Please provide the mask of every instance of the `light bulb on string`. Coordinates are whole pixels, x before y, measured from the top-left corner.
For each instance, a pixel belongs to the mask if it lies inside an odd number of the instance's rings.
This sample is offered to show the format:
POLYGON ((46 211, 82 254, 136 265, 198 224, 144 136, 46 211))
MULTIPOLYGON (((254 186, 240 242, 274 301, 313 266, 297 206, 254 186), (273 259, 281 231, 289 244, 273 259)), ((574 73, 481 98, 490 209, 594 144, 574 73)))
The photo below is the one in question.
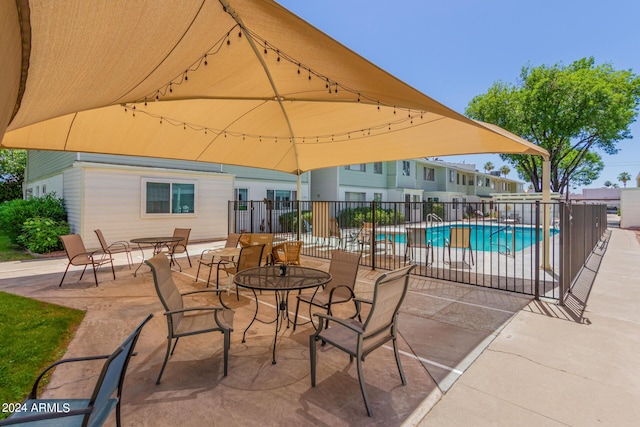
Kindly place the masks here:
POLYGON ((205 54, 204 57, 204 65, 207 66, 208 64, 207 58, 207 54, 205 54))

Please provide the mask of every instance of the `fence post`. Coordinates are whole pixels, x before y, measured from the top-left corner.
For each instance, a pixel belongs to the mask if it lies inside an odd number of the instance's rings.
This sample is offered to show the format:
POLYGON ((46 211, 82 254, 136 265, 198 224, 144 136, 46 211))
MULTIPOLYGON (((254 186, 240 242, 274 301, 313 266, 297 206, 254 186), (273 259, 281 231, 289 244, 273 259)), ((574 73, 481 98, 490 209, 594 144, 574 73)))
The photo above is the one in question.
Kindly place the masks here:
MULTIPOLYGON (((538 300, 540 299, 540 264, 540 206, 540 201, 536 201, 535 204, 536 211, 535 220, 535 268, 535 299, 538 300)), ((515 229, 513 234, 515 235, 515 229)))
POLYGON ((376 212, 376 202, 374 199, 371 204, 372 208, 372 213, 371 217, 372 221, 372 229, 370 239, 371 239, 370 246, 372 262, 372 269, 375 270, 376 268, 376 236, 376 212))

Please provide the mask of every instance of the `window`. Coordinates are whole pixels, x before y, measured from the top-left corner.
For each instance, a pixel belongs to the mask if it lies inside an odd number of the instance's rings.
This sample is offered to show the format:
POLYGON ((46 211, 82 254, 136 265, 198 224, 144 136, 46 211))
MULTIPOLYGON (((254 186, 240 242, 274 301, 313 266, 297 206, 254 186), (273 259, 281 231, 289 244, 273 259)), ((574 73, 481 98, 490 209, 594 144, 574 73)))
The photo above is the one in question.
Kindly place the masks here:
POLYGON ((462 185, 466 185, 467 176, 466 175, 462 175, 462 185))
POLYGON ((375 193, 374 191, 374 201, 379 202, 383 201, 382 200, 382 195, 383 197, 382 193, 375 193))
POLYGON ((48 194, 46 192, 46 185, 42 185, 42 194, 44 195, 48 194))
POLYGON ((297 192, 289 190, 267 190, 267 199, 270 200, 275 201, 274 205, 274 209, 289 209, 292 207, 290 202, 297 200, 297 192))
POLYGON ((374 170, 374 174, 381 174, 383 173, 382 166, 382 162, 375 162, 373 165, 374 170))
POLYGON ((490 187, 490 180, 491 179, 487 178, 485 180, 485 185, 486 187, 490 187))
POLYGON ((352 164, 354 165, 349 165, 345 166, 345 169, 348 170, 355 171, 366 172, 366 164, 352 164))
POLYGON ((403 161, 402 164, 402 174, 405 176, 410 176, 410 162, 408 161, 403 161))
POLYGON ((435 169, 433 168, 424 167, 424 175, 423 179, 427 181, 434 181, 435 179, 435 169))
POLYGON ((366 193, 362 192, 345 192, 345 201, 349 201, 364 202, 366 201, 366 193))
POLYGON ((235 198, 234 209, 242 211, 247 210, 248 193, 248 189, 246 188, 236 188, 235 191, 235 198))
POLYGON ((195 184, 183 182, 167 182, 144 180, 145 194, 144 192, 145 199, 144 203, 146 214, 182 214, 195 212, 195 184))
POLYGON ((427 202, 432 202, 436 203, 439 202, 439 198, 437 197, 428 197, 427 200, 427 202))
POLYGON ((453 198, 452 201, 452 209, 457 210, 458 208, 459 201, 458 198, 453 198))
POLYGON ((471 177, 470 176, 469 182, 470 183, 467 185, 472 186, 474 185, 474 179, 471 177))
POLYGON ((456 178, 456 171, 454 170, 450 170, 449 173, 449 182, 455 182, 456 178))

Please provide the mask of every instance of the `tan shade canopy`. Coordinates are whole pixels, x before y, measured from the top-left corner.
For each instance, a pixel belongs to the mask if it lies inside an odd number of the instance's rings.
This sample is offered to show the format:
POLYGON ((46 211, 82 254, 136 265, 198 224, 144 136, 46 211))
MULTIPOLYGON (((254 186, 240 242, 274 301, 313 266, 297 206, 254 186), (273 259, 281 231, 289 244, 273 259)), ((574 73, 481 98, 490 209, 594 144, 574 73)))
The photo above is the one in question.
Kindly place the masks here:
POLYGON ((293 173, 347 164, 461 154, 510 153, 549 155, 544 150, 498 127, 470 120, 439 103, 383 71, 274 2, 266 0, 175 0, 90 2, 85 0, 32 1, 0 2, 0 46, 4 63, 0 69, 0 134, 6 130, 1 146, 7 148, 60 150, 146 156, 210 162, 265 168, 293 173))

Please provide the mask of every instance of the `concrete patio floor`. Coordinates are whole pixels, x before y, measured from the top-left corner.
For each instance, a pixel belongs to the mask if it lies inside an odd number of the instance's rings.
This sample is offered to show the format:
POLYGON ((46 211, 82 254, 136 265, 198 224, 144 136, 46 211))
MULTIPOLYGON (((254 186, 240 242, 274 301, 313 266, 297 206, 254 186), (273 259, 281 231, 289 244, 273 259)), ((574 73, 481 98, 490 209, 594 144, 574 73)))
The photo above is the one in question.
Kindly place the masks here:
MULTIPOLYGON (((595 310, 571 316, 571 306, 564 309, 520 295, 443 281, 414 277, 400 315, 400 344, 402 362, 408 382, 402 387, 390 347, 375 351, 364 362, 364 375, 375 416, 367 417, 358 384, 356 369, 345 354, 329 347, 319 350, 317 388, 310 387, 308 338, 313 330, 310 325, 282 331, 278 337, 276 366, 271 364, 274 325, 253 324, 242 344, 242 333, 252 318, 256 304, 247 292, 237 302, 233 293, 223 297, 236 311, 227 378, 222 375, 222 335, 212 334, 183 338, 169 361, 160 385, 154 384, 166 350, 166 324, 148 267, 143 266, 136 278, 119 257, 115 282, 105 268, 98 273, 99 287, 95 287, 91 273, 78 282, 79 270, 68 276, 61 289, 58 285, 67 259, 49 259, 0 263, 0 290, 88 311, 64 357, 109 353, 149 312, 156 315, 143 331, 127 373, 123 398, 123 424, 136 426, 267 425, 550 425, 629 424, 640 419, 640 411, 631 403, 640 399, 640 364, 636 361, 640 345, 640 319, 637 314, 640 248, 631 231, 614 229, 589 301, 595 310)), ((102 364, 91 362, 82 366, 60 366, 54 374, 44 396, 81 396, 90 392, 102 364)), ((203 282, 194 283, 195 269, 180 259, 184 271, 173 274, 182 292, 206 286, 203 282)), ((374 280, 383 272, 361 267, 356 287, 358 296, 370 294, 374 280)), ((272 295, 260 295, 260 318, 275 316, 272 295)), ((328 269, 328 261, 303 257, 303 265, 328 269)), ((223 246, 220 242, 189 246, 193 261, 203 247, 223 246)))

